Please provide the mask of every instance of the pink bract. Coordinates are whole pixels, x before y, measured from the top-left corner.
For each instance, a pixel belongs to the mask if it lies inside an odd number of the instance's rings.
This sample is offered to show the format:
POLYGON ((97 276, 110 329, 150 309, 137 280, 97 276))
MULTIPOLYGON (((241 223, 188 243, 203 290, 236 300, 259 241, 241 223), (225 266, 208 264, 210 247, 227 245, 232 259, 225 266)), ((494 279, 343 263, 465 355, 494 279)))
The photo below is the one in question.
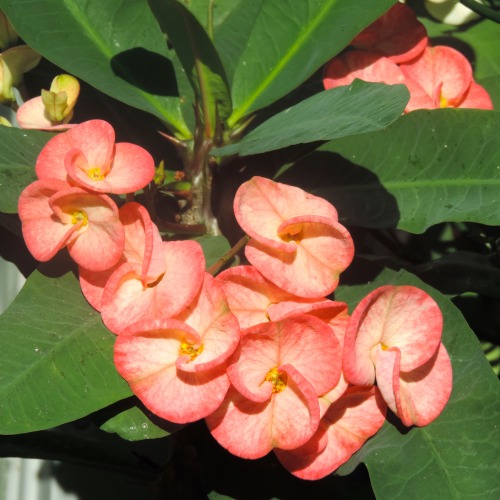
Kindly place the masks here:
POLYGON ((33 129, 59 131, 64 131, 77 125, 68 123, 72 118, 73 114, 72 113, 67 116, 62 124, 54 125, 46 115, 44 106, 41 95, 27 101, 20 106, 16 114, 16 118, 20 127, 26 129, 33 129))
POLYGON ((120 194, 130 193, 143 188, 153 179, 155 170, 154 165, 154 160, 148 152, 139 146, 128 143, 115 143, 115 133, 110 124, 101 120, 90 120, 74 127, 69 130, 50 139, 41 151, 36 164, 36 172, 39 179, 56 178, 93 191, 120 194))
POLYGON ((120 264, 128 262, 134 266, 136 275, 140 277, 145 286, 150 282, 154 280, 165 271, 165 261, 162 248, 162 240, 157 227, 152 221, 147 210, 137 202, 129 202, 119 208, 119 216, 125 231, 125 243, 122 258, 112 269, 100 272, 92 272, 80 266, 79 277, 82 291, 89 302, 94 308, 100 311, 103 291, 108 279, 120 264))
POLYGON ((419 21, 412 9, 401 3, 397 3, 382 16, 360 33, 350 44, 357 48, 379 53, 385 56, 395 63, 400 63, 409 61, 420 55, 427 45, 428 41, 426 29, 424 25, 419 21))
POLYGON ((133 391, 150 410, 160 417, 176 423, 187 423, 203 418, 213 412, 222 403, 230 384, 225 372, 227 359, 237 346, 239 338, 239 327, 236 319, 229 311, 220 285, 210 275, 205 274, 204 286, 189 309, 182 314, 185 321, 174 319, 145 320, 134 324, 124 330, 115 343, 115 363, 118 371, 129 383, 133 391))
POLYGON ((293 474, 302 479, 313 480, 320 479, 331 473, 344 463, 372 436, 378 431, 385 421, 386 406, 376 387, 369 388, 351 387, 346 392, 338 401, 330 406, 321 420, 317 432, 307 443, 294 450, 288 450, 275 449, 274 451, 282 465, 293 474))
POLYGON ((420 289, 410 286, 384 286, 375 290, 362 300, 353 312, 347 329, 344 346, 343 369, 349 383, 369 386, 376 382, 387 404, 401 419, 405 425, 425 425, 438 416, 446 403, 451 392, 452 378, 451 365, 446 351, 441 343, 441 337, 443 321, 441 311, 432 298, 420 289))
POLYGON ((118 214, 118 209, 109 196, 91 193, 83 189, 71 187, 65 182, 55 179, 47 179, 33 182, 21 194, 19 201, 19 214, 22 224, 23 235, 29 250, 37 260, 46 261, 50 259, 63 247, 67 247, 70 254, 77 264, 94 271, 102 271, 116 265, 123 251, 125 235, 118 214))
MULTIPOLYGON (((152 276, 148 269, 148 283, 144 282, 142 273, 137 273, 137 268, 133 263, 127 262, 119 266, 108 279, 102 297, 102 307, 101 311, 104 323, 114 334, 120 334, 128 325, 142 320, 168 318, 180 313, 192 302, 197 295, 203 282, 205 263, 203 252, 199 243, 192 241, 172 241, 162 243, 160 248, 161 258, 165 267, 165 271, 152 276)), ((157 271, 161 270, 161 265, 156 266, 157 271)), ((158 255, 151 258, 156 261, 158 255)))
POLYGON ((445 46, 427 47, 420 57, 410 62, 400 65, 401 69, 408 81, 413 81, 422 88, 433 101, 435 108, 446 107, 473 107, 485 109, 492 109, 491 99, 484 89, 474 82, 470 63, 465 56, 453 48, 445 46))
POLYGON ((340 374, 340 346, 331 329, 322 321, 309 315, 298 315, 279 322, 263 323, 242 331, 241 342, 230 361, 227 373, 234 388, 216 412, 206 418, 209 429, 217 441, 232 453, 243 458, 257 458, 265 455, 275 447, 293 449, 305 443, 315 432, 319 423, 320 413, 318 396, 327 392, 337 384, 340 374), (235 434, 234 429, 240 430, 235 434))
POLYGON ((324 199, 311 195, 296 187, 289 186, 261 177, 255 177, 241 185, 235 196, 234 205, 235 216, 239 224, 251 238, 245 249, 245 254, 250 263, 267 279, 290 294, 305 298, 320 298, 332 292, 337 287, 339 275, 352 261, 354 250, 352 239, 346 229, 338 223, 337 213, 334 207, 324 199))

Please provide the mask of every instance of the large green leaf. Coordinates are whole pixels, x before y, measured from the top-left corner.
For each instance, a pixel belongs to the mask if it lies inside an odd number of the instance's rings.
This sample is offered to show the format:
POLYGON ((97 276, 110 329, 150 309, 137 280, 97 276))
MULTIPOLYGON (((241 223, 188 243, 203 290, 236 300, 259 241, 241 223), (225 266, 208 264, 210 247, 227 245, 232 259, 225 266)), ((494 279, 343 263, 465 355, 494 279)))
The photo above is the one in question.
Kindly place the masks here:
POLYGON ((11 213, 17 212, 17 205, 19 196, 21 192, 27 185, 36 180, 35 167, 36 160, 40 151, 53 134, 46 132, 22 130, 22 129, 0 126, 0 189, 1 193, 0 200, 0 212, 11 213))
POLYGON ((14 434, 46 429, 82 417, 131 395, 129 387, 116 371, 113 362, 113 351, 114 335, 102 325, 101 316, 88 305, 81 292, 78 281, 72 273, 68 273, 59 278, 48 278, 36 270, 28 279, 25 285, 13 303, 0 317, 0 434, 14 434))
POLYGON ((331 141, 293 167, 303 171, 310 178, 317 178, 315 194, 328 198, 338 209, 343 221, 350 225, 381 228, 396 227, 418 234, 434 224, 446 221, 467 221, 500 226, 499 194, 500 186, 500 113, 495 111, 456 109, 414 111, 402 117, 385 130, 331 141), (333 152, 338 153, 356 165, 340 164, 333 152))
POLYGON ((149 112, 166 122, 177 135, 188 139, 192 134, 183 121, 173 68, 164 38, 146 2, 135 0, 64 0, 0 0, 0 9, 4 11, 24 41, 50 61, 100 90, 130 105, 149 112))
POLYGON ((357 79, 353 84, 321 92, 274 116, 252 131, 239 142, 213 151, 214 155, 228 155, 237 153, 243 156, 266 152, 297 144, 333 139, 383 129, 399 117, 410 97, 405 85, 390 86, 378 83, 367 83, 357 79))
POLYGON ((176 51, 178 57, 194 90, 201 109, 205 127, 205 136, 211 139, 214 135, 218 124, 228 118, 232 110, 228 84, 220 58, 207 33, 191 12, 176 0, 149 0, 150 5, 162 28, 168 36, 176 51))
POLYGON ((232 80, 233 113, 228 122, 230 127, 234 126, 239 120, 250 113, 270 104, 288 93, 309 77, 322 65, 348 45, 355 35, 381 15, 393 4, 395 0, 321 0, 266 0, 256 9, 252 2, 241 2, 224 24, 232 21, 235 47, 232 51, 232 57, 238 59, 232 80))
POLYGON ((348 474, 361 462, 365 463, 369 471, 373 488, 377 498, 390 499, 428 498, 453 499, 463 498, 492 499, 500 496, 500 484, 498 480, 498 458, 500 454, 500 434, 497 429, 500 416, 500 384, 486 360, 477 339, 456 307, 445 297, 410 274, 405 272, 397 273, 385 270, 372 284, 354 287, 341 287, 335 295, 338 300, 346 301, 353 307, 372 290, 384 284, 412 285, 422 288, 436 300, 442 310, 444 318, 443 342, 451 358, 453 369, 453 390, 449 402, 439 417, 429 425, 421 428, 399 429, 392 423, 386 422, 381 430, 371 439, 338 471, 342 474, 348 474))

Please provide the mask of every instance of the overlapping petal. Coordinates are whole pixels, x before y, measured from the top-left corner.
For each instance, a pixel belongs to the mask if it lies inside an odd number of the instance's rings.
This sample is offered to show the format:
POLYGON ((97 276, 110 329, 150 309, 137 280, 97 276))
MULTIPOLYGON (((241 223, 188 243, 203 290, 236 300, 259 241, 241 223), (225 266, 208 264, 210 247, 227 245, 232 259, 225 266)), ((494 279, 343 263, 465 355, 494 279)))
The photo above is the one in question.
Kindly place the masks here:
POLYGON ((118 216, 118 209, 109 196, 95 194, 79 188, 70 187, 63 181, 55 179, 38 180, 29 185, 20 196, 19 205, 19 212, 23 227, 23 234, 27 245, 35 258, 42 261, 50 260, 58 250, 66 246, 72 258, 80 265, 94 271, 100 271, 110 268, 118 262, 123 251, 124 243, 124 230, 118 216))
POLYGON ((154 160, 148 152, 139 146, 127 143, 115 143, 115 136, 114 131, 110 124, 102 120, 90 120, 74 127, 62 134, 57 135, 49 141, 42 150, 37 160, 36 167, 37 176, 41 179, 48 178, 57 178, 94 191, 121 194, 132 192, 141 189, 154 178, 154 160))
POLYGON ((156 277, 155 281, 144 284, 141 275, 136 274, 136 267, 132 264, 127 262, 118 267, 107 281, 102 298, 102 315, 104 323, 110 330, 118 334, 129 325, 140 320, 170 317, 180 313, 185 308, 195 299, 203 282, 205 262, 201 247, 196 241, 170 241, 162 244, 165 267, 165 272, 156 277))
POLYGON ((386 406, 375 387, 369 388, 352 387, 335 403, 331 405, 321 420, 317 431, 311 440, 302 446, 294 450, 275 449, 274 451, 282 465, 293 474, 302 479, 314 480, 322 478, 331 473, 344 463, 372 436, 378 431, 385 421, 386 406))

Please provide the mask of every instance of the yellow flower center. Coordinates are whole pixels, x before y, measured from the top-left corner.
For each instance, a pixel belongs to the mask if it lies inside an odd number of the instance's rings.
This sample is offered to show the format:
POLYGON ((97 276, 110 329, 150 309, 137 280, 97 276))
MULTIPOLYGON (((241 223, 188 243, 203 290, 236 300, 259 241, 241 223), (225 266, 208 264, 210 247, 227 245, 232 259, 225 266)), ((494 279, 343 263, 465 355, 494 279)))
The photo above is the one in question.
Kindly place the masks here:
POLYGON ((193 345, 186 342, 182 342, 184 343, 181 343, 180 352, 181 355, 186 355, 190 357, 192 362, 203 350, 203 345, 202 345, 198 348, 194 347, 193 345))
POLYGON ((273 386, 273 393, 277 393, 281 392, 286 388, 287 384, 287 374, 284 372, 279 372, 277 368, 273 368, 266 374, 265 381, 271 382, 273 386))
POLYGON ((445 108, 448 107, 448 101, 441 93, 440 98, 440 106, 441 108, 445 108))
POLYGON ((71 216, 71 220, 72 224, 76 224, 80 222, 82 222, 82 226, 86 226, 88 223, 88 219, 87 215, 84 211, 78 210, 73 211, 73 212, 71 216))
POLYGON ((89 178, 95 181, 99 181, 104 180, 106 176, 102 174, 100 167, 93 167, 95 168, 90 168, 87 172, 87 176, 88 174, 89 178))
POLYGON ((287 232, 279 234, 279 236, 284 242, 289 242, 293 241, 299 244, 303 237, 303 229, 302 224, 295 224, 287 227, 287 232))

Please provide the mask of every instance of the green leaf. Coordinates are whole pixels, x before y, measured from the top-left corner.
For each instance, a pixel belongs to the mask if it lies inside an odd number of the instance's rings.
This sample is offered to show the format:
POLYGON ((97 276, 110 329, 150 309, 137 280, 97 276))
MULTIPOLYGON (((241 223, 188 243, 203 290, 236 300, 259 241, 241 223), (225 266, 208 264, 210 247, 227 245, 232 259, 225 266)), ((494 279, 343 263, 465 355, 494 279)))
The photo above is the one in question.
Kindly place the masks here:
POLYGON ((229 251, 231 247, 228 241, 225 237, 220 235, 218 236, 205 235, 194 239, 202 246, 204 254, 207 268, 211 266, 216 263, 219 259, 229 251))
POLYGON ((111 433, 115 433, 125 440, 131 441, 135 441, 160 438, 168 436, 173 432, 182 427, 160 419, 147 410, 146 412, 135 406, 118 414, 104 423, 100 428, 106 432, 111 433), (165 429, 170 426, 169 430, 165 429))
POLYGON ((399 117, 403 111, 409 98, 408 89, 403 85, 390 86, 378 83, 367 83, 357 79, 349 86, 344 86, 321 92, 277 114, 252 131, 239 142, 213 151, 213 155, 229 155, 237 153, 241 156, 249 155, 271 151, 292 145, 332 139, 383 129, 399 117))
POLYGON ((451 358, 453 370, 453 389, 449 402, 439 417, 429 425, 421 428, 414 427, 400 431, 394 424, 386 422, 381 430, 372 438, 338 472, 347 475, 361 462, 365 463, 369 471, 376 498, 433 498, 454 499, 461 498, 488 499, 497 498, 500 494, 497 469, 500 452, 500 434, 497 429, 500 416, 500 382, 495 376, 485 358, 477 339, 456 307, 445 297, 409 273, 385 270, 372 284, 354 287, 340 287, 336 295, 337 300, 347 301, 353 308, 367 293, 384 284, 403 285, 413 285, 423 289, 435 299, 443 313, 444 321, 443 342, 451 358))
POLYGON ((47 277, 36 271, 28 279, 25 285, 13 303, 0 317, 0 426, 0 433, 11 434, 42 430, 80 418, 131 395, 130 389, 114 368, 113 359, 114 335, 103 326, 100 314, 91 308, 83 297, 77 280, 71 272, 56 279, 47 277))
POLYGON ((212 138, 216 132, 217 124, 227 119, 231 112, 231 99, 227 81, 221 61, 214 46, 206 32, 192 13, 176 0, 149 0, 150 5, 162 28, 168 36, 176 51, 201 107, 205 128, 205 134, 206 138, 212 138))
POLYGON ((432 111, 420 110, 407 114, 383 131, 335 140, 323 146, 293 167, 302 170, 310 177, 318 179, 315 193, 328 199, 337 207, 344 222, 349 225, 384 228, 394 227, 418 233, 439 222, 467 221, 500 226, 499 196, 500 188, 500 113, 495 111, 460 109, 441 109, 432 111), (334 151, 359 166, 340 164, 335 158, 334 151))
POLYGON ((36 160, 41 150, 46 143, 55 134, 45 132, 26 130, 10 127, 0 126, 0 187, 2 194, 0 198, 0 212, 11 213, 16 213, 19 195, 26 186, 37 179, 35 172, 35 166, 36 160))
POLYGON ((26 0, 0 0, 0 9, 4 11, 24 41, 51 62, 103 92, 132 106, 151 113, 167 123, 180 138, 191 138, 191 133, 185 124, 181 112, 181 105, 176 86, 174 72, 164 38, 146 2, 119 0, 26 0))
POLYGON ((338 53, 364 28, 380 16, 393 4, 395 0, 375 0, 368 2, 364 0, 303 0, 299 2, 295 0, 267 0, 261 3, 258 12, 252 2, 241 2, 230 18, 234 26, 232 31, 235 35, 235 46, 232 57, 239 57, 232 80, 233 113, 227 123, 232 128, 240 119, 284 96, 313 74, 318 68, 338 53))

